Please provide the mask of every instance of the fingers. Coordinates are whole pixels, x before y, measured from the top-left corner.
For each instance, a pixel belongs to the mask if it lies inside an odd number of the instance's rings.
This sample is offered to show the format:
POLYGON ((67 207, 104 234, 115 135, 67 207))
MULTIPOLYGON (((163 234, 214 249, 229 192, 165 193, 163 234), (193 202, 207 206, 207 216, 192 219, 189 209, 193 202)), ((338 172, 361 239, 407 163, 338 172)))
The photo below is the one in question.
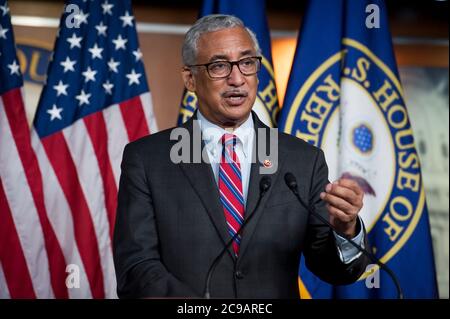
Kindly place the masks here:
POLYGON ((326 205, 326 206, 329 213, 333 218, 335 220, 339 220, 340 222, 349 223, 356 219, 355 218, 353 215, 349 215, 345 213, 341 210, 329 204, 326 205))
POLYGON ((328 204, 326 206, 329 213, 330 221, 331 225, 333 225, 335 231, 338 231, 339 235, 349 238, 355 238, 356 234, 357 215, 349 215, 345 213, 337 208, 328 204))
POLYGON ((360 186, 359 185, 356 181, 350 179, 346 179, 342 178, 337 181, 338 186, 339 185, 347 188, 350 189, 358 195, 363 195, 364 193, 360 186))
MULTIPOLYGON (((328 184, 325 189, 327 195, 329 194, 342 199, 354 206, 361 208, 363 203, 363 197, 364 193, 357 183, 351 180, 346 180, 342 179, 342 180, 337 181, 332 184, 328 184)), ((325 196, 324 200, 328 201, 325 196)), ((329 197, 332 199, 335 197, 329 197)))
POLYGON ((338 196, 334 195, 330 193, 322 193, 320 197, 330 205, 344 212, 350 212, 354 209, 350 202, 338 196))
POLYGON ((360 187, 355 181, 348 179, 340 179, 332 184, 328 184, 325 188, 325 192, 320 193, 320 198, 326 202, 326 206, 330 216, 330 221, 337 230, 350 237, 355 236, 356 226, 356 220, 359 212, 363 205, 363 197, 364 193, 360 187))

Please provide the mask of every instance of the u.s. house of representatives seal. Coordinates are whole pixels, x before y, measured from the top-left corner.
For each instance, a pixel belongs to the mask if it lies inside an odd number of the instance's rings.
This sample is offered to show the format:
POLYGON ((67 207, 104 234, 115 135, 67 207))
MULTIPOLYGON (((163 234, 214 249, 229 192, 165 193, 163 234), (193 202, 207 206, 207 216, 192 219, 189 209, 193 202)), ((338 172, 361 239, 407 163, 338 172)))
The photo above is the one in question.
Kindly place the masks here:
POLYGON ((421 179, 419 158, 415 148, 412 130, 408 117, 399 80, 393 71, 363 44, 351 39, 343 39, 342 50, 333 55, 321 64, 311 75, 300 89, 291 107, 291 112, 287 120, 285 130, 323 149, 329 166, 329 177, 332 181, 342 177, 350 178, 358 182, 365 192, 363 208, 360 215, 363 219, 368 230, 373 252, 386 264, 399 251, 414 231, 425 206, 425 197, 421 179))

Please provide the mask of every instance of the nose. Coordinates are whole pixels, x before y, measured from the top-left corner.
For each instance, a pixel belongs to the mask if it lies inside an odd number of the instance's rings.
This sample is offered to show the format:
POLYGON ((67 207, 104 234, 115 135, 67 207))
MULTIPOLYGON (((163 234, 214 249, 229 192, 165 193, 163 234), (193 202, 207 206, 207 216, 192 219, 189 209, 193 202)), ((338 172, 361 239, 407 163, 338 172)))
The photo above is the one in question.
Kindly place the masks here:
POLYGON ((238 67, 238 65, 232 65, 232 69, 230 74, 227 79, 228 84, 232 86, 238 87, 243 85, 245 82, 245 77, 241 72, 238 67))

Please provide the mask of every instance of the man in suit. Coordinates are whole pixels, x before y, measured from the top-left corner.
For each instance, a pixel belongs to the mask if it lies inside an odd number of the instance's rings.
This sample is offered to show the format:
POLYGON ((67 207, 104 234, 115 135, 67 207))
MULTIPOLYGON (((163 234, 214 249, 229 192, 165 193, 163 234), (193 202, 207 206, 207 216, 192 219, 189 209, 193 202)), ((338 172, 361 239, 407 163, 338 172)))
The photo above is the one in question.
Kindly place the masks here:
POLYGON ((208 270, 214 260, 234 235, 234 240, 217 264, 209 288, 213 298, 299 298, 297 279, 301 253, 305 256, 308 267, 322 279, 333 284, 350 284, 363 273, 368 262, 362 255, 327 226, 309 214, 308 209, 301 205, 283 178, 290 171, 296 178, 300 197, 330 222, 341 233, 364 245, 364 228, 358 214, 362 206, 363 192, 354 181, 341 179, 332 184, 328 183, 328 171, 323 152, 295 137, 280 133, 277 142, 277 163, 261 157, 254 161, 260 136, 255 132, 269 130, 251 110, 256 97, 260 64, 260 50, 255 36, 238 18, 224 15, 212 15, 201 18, 187 33, 183 47, 183 68, 182 75, 186 88, 197 95, 199 108, 192 118, 179 128, 162 131, 129 144, 124 151, 118 201, 117 218, 114 237, 114 255, 119 297, 203 297, 208 270), (202 152, 201 161, 194 161, 196 141, 202 152), (261 167, 269 168, 276 164, 276 171, 265 175, 261 167), (188 150, 178 147, 188 137, 188 150), (264 175, 269 177, 269 185, 260 185, 264 175), (184 161, 178 163, 179 152, 185 152, 184 161), (200 133, 202 141, 196 140, 196 128, 200 133))

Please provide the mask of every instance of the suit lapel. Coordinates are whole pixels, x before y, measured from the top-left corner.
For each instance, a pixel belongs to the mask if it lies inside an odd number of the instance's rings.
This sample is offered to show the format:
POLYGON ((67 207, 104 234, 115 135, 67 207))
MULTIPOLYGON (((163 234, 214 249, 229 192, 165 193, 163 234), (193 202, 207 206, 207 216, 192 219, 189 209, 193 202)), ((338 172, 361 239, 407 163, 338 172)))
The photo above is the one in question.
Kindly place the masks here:
MULTIPOLYGON (((191 163, 180 163, 179 166, 187 178, 203 204, 216 230, 220 236, 224 245, 231 239, 220 199, 220 195, 218 189, 210 164, 202 162, 200 163, 193 163, 193 154, 191 154, 191 163)), ((260 193, 259 182, 264 175, 260 174, 260 167, 265 159, 258 159, 258 128, 270 129, 257 118, 256 114, 252 112, 253 113, 255 132, 255 137, 254 141, 255 145, 254 149, 256 161, 251 166, 246 207, 244 218, 248 218, 249 214, 255 209, 260 193)), ((274 174, 268 175, 271 179, 271 186, 263 198, 258 208, 254 213, 254 215, 245 227, 242 234, 242 238, 239 251, 239 259, 241 259, 249 245, 259 220, 264 212, 265 203, 269 197, 278 177, 284 162, 282 154, 278 154, 278 169, 274 174)), ((193 137, 193 131, 194 119, 196 119, 196 112, 191 119, 183 125, 189 132, 189 136, 193 137)), ((228 248, 228 252, 231 258, 236 259, 232 246, 231 244, 228 248)), ((266 142, 268 148, 269 139, 267 134, 266 142)), ((204 145, 203 140, 201 142, 201 149, 203 149, 204 145)), ((191 150, 193 150, 193 142, 191 138, 191 150)))
MULTIPOLYGON (((258 128, 265 128, 267 145, 266 146, 266 151, 269 147, 268 127, 261 122, 257 117, 255 113, 253 113, 255 132, 255 137, 254 141, 256 146, 253 150, 255 153, 254 158, 256 158, 256 162, 251 165, 250 177, 245 214, 245 218, 248 218, 255 208, 260 195, 260 187, 259 185, 261 178, 266 175, 260 174, 260 168, 265 159, 266 158, 258 158, 258 128)), ((244 255, 254 233, 259 220, 264 212, 265 203, 269 197, 275 184, 282 166, 283 164, 283 157, 278 153, 278 168, 276 172, 267 176, 271 177, 271 186, 262 199, 258 209, 253 213, 254 215, 250 221, 248 222, 243 231, 239 252, 239 260, 244 255)))
MULTIPOLYGON (((193 157, 192 150, 194 150, 191 137, 191 163, 180 163, 179 166, 189 181, 195 191, 199 197, 207 212, 216 230, 220 236, 223 244, 225 245, 231 238, 228 232, 228 228, 224 214, 217 185, 210 164, 201 161, 200 163, 193 163, 193 157)), ((189 136, 193 137, 193 131, 194 119, 196 119, 196 112, 193 117, 183 125, 189 132, 189 136)), ((231 257, 235 260, 235 257, 232 246, 230 244, 228 251, 231 257)), ((201 150, 204 146, 203 140, 201 142, 201 150)))
POLYGON ((259 196, 260 191, 259 186, 260 177, 259 170, 260 164, 257 159, 256 163, 252 163, 250 173, 250 177, 249 181, 248 190, 247 200, 245 212, 249 213, 255 209, 259 196))

